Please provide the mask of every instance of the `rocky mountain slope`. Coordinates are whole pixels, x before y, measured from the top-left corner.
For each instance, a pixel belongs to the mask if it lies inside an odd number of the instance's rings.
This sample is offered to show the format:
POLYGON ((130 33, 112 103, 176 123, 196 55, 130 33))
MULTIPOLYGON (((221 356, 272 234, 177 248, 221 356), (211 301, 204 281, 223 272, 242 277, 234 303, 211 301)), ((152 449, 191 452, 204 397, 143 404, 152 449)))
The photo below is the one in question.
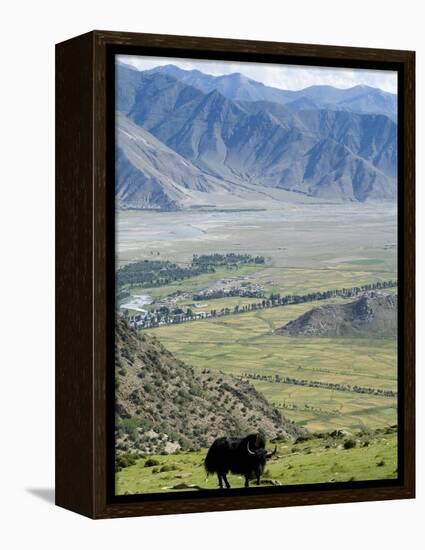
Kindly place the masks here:
POLYGON ((199 193, 212 193, 226 188, 223 184, 204 174, 195 166, 158 140, 150 133, 135 124, 122 114, 118 114, 116 122, 117 138, 116 168, 119 175, 116 187, 116 197, 119 205, 124 208, 175 210, 188 203, 195 202, 199 193))
MULTIPOLYGON (((180 182, 170 170, 170 150, 177 154, 181 165, 183 159, 192 169, 188 178, 194 181, 193 185, 204 193, 206 203, 211 189, 204 179, 212 178, 231 194, 237 185, 252 185, 260 189, 269 187, 339 201, 393 200, 396 195, 397 133, 396 126, 387 116, 358 114, 340 111, 313 109, 295 111, 279 104, 268 101, 232 101, 215 89, 207 93, 161 72, 139 72, 118 65, 118 92, 117 106, 121 113, 166 146, 168 159, 159 165, 162 178, 155 177, 155 184, 143 165, 135 167, 141 176, 130 170, 122 155, 118 154, 118 188, 126 187, 127 194, 131 194, 130 184, 135 181, 138 192, 145 187, 141 195, 149 195, 161 205, 161 188, 169 198, 166 208, 185 208, 184 200, 169 195, 163 188, 180 182)), ((190 188, 186 175, 181 175, 186 182, 186 188, 190 188)), ((182 191, 177 188, 177 196, 182 191)))
POLYGON ((237 436, 261 429, 271 438, 279 435, 295 438, 306 431, 280 415, 279 410, 272 405, 250 384, 228 375, 205 371, 199 373, 178 359, 163 347, 156 338, 145 333, 141 334, 132 329, 122 318, 118 318, 116 328, 115 358, 116 370, 116 447, 118 452, 136 451, 145 453, 166 451, 171 452, 181 448, 194 448, 209 446, 215 438, 221 435, 237 436))
POLYGON ((207 207, 230 208, 260 208, 273 202, 305 202, 312 199, 280 189, 257 186, 252 183, 236 181, 229 182, 202 172, 199 168, 157 139, 150 133, 118 112, 116 120, 117 135, 116 148, 116 202, 120 209, 143 209, 169 211, 191 208, 207 207))
POLYGON ((374 293, 370 293, 362 296, 354 301, 347 303, 321 306, 311 309, 296 319, 288 323, 275 333, 287 336, 334 337, 397 337, 397 296, 374 293))

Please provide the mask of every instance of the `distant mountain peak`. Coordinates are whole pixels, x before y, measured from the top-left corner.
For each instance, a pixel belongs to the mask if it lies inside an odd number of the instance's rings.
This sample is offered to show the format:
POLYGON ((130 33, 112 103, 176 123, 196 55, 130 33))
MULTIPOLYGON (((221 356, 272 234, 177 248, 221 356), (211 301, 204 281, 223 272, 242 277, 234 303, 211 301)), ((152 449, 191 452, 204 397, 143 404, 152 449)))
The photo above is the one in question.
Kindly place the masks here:
POLYGON ((257 82, 252 80, 246 76, 239 72, 234 72, 236 73, 225 74, 220 77, 221 78, 226 78, 234 80, 241 82, 257 82))

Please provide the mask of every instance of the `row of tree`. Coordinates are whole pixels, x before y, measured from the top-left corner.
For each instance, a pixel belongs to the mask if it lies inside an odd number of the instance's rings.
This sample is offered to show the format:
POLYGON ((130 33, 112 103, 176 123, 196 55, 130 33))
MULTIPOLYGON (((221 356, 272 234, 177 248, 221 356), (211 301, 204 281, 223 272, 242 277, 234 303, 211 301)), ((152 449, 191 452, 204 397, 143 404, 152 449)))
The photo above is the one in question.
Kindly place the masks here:
POLYGON ((116 285, 119 290, 126 285, 130 287, 135 286, 140 286, 144 288, 162 286, 169 284, 175 281, 186 279, 207 273, 214 273, 216 267, 225 266, 229 268, 236 268, 240 265, 249 264, 264 264, 266 259, 262 256, 253 256, 249 254, 237 254, 233 253, 225 254, 220 254, 216 253, 207 255, 194 255, 190 265, 186 266, 180 266, 173 262, 160 260, 144 260, 127 264, 116 271, 116 285))
POLYGON ((355 393, 370 394, 385 397, 397 397, 397 393, 396 391, 367 387, 363 387, 356 385, 352 386, 348 384, 332 383, 312 380, 298 379, 290 377, 283 377, 278 374, 273 375, 267 375, 255 373, 243 373, 242 376, 247 379, 266 381, 271 383, 288 384, 311 387, 355 393))
POLYGON ((249 254, 243 254, 229 253, 225 254, 215 253, 214 254, 202 255, 193 255, 192 265, 199 265, 222 266, 232 265, 234 266, 246 264, 264 264, 266 259, 262 256, 253 256, 249 254))
POLYGON ((141 329, 148 328, 155 328, 167 324, 176 324, 198 320, 213 318, 271 308, 276 307, 330 299, 338 297, 350 298, 367 291, 380 290, 395 287, 397 287, 397 281, 390 280, 377 282, 355 287, 313 292, 303 295, 287 295, 281 296, 280 293, 270 294, 269 298, 256 302, 239 306, 239 304, 231 308, 228 307, 201 312, 195 312, 190 308, 183 309, 178 307, 171 310, 164 306, 148 312, 145 316, 140 315, 127 319, 136 327, 141 329))
POLYGON ((144 260, 139 262, 130 263, 118 269, 116 273, 116 283, 117 289, 121 289, 122 293, 122 287, 127 286, 131 287, 138 286, 145 288, 161 286, 169 284, 175 281, 182 280, 206 273, 213 273, 215 269, 207 265, 199 265, 186 267, 182 267, 174 263, 167 261, 144 260))

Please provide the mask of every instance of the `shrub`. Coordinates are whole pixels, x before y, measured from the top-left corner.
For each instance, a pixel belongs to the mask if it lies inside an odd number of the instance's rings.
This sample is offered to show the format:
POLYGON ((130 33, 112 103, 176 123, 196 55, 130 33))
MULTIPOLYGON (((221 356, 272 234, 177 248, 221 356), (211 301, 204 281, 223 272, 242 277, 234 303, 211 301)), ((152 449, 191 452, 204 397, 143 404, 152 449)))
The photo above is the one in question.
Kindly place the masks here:
POLYGON ((144 465, 144 467, 158 466, 160 464, 158 460, 154 458, 151 458, 147 459, 144 465))
POLYGON ((134 390, 133 390, 129 396, 130 401, 136 405, 142 405, 143 403, 142 394, 141 396, 140 390, 136 389, 134 390))
POLYGON ((381 459, 378 463, 377 461, 377 466, 380 467, 381 467, 385 465, 385 460, 381 459))
POLYGON ((304 436, 300 436, 296 439, 295 444, 296 444, 308 441, 312 438, 311 437, 310 435, 302 435, 304 436))
POLYGON ((138 458, 138 456, 134 454, 130 453, 127 453, 119 455, 116 457, 115 466, 115 470, 116 472, 120 471, 124 468, 131 466, 135 464, 138 458))
POLYGON ((139 426, 138 419, 134 418, 124 418, 119 421, 117 428, 123 433, 127 434, 131 440, 135 441, 138 435, 137 430, 139 426))
POLYGON ((353 439, 348 439, 344 441, 343 445, 344 449, 348 450, 349 449, 356 447, 356 441, 353 439))
POLYGON ((121 352, 122 356, 126 358, 129 361, 127 362, 133 363, 135 359, 135 355, 133 351, 134 350, 130 350, 126 347, 121 348, 121 352))
POLYGON ((160 470, 160 472, 166 472, 173 471, 178 469, 177 465, 173 463, 169 464, 167 464, 162 466, 160 470))

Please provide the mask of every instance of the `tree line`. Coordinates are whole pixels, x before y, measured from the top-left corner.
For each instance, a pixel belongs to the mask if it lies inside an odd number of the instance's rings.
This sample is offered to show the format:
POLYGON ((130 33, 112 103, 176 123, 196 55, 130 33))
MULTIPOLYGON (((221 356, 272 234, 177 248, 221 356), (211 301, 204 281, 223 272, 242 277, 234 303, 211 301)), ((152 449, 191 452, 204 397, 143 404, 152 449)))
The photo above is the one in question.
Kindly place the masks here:
POLYGON ((229 253, 225 254, 215 253, 214 254, 196 255, 193 256, 192 265, 202 265, 219 266, 251 264, 264 264, 266 259, 262 256, 253 256, 249 254, 243 254, 229 253))
POLYGON ((206 265, 202 265, 183 267, 171 262, 167 261, 144 260, 139 262, 130 263, 118 269, 116 273, 116 285, 118 289, 126 285, 133 286, 139 286, 144 288, 161 286, 169 284, 175 281, 181 280, 203 274, 215 272, 213 268, 206 265))
POLYGON ((275 376, 253 373, 242 373, 242 377, 252 380, 258 380, 281 384, 288 384, 326 389, 340 391, 355 393, 370 394, 385 397, 397 397, 397 392, 395 391, 366 387, 362 387, 357 385, 352 386, 348 384, 332 383, 319 381, 291 378, 293 377, 283 377, 278 374, 274 375, 275 376))
POLYGON ((157 309, 147 312, 145 316, 139 315, 129 319, 136 327, 141 329, 148 328, 155 328, 167 324, 176 324, 211 318, 215 318, 229 315, 240 314, 248 312, 276 307, 330 299, 338 297, 342 297, 347 298, 354 297, 363 292, 383 289, 397 287, 397 281, 390 280, 377 282, 355 287, 312 292, 304 295, 287 295, 281 296, 281 293, 270 294, 269 298, 256 302, 250 304, 246 304, 241 306, 237 305, 231 308, 227 307, 203 312, 194 312, 190 307, 185 310, 178 307, 173 310, 163 306, 157 309))
POLYGON ((237 254, 233 253, 225 254, 220 254, 216 253, 207 255, 194 255, 190 265, 186 266, 180 266, 173 262, 162 260, 144 260, 127 264, 116 271, 116 284, 117 288, 122 290, 122 286, 139 286, 145 288, 162 286, 167 285, 173 282, 189 278, 208 273, 215 273, 215 267, 225 266, 229 268, 234 268, 240 265, 251 264, 264 264, 266 259, 262 256, 253 256, 249 254, 237 254))

